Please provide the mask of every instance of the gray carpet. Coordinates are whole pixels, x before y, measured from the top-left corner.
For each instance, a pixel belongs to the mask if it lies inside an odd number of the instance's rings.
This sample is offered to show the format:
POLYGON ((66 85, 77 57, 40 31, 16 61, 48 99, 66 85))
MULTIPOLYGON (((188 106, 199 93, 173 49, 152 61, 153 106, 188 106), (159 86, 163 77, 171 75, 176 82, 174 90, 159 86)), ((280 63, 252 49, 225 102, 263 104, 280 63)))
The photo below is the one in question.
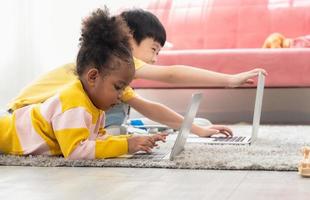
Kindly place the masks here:
MULTIPOLYGON (((185 147, 185 151, 180 154, 174 161, 164 160, 119 159, 85 160, 72 161, 74 160, 67 160, 61 157, 28 156, 26 157, 0 155, 0 165, 29 166, 52 167, 131 167, 154 168, 173 168, 196 169, 222 169, 226 170, 230 169, 237 170, 267 170, 290 171, 296 171, 298 163, 302 158, 300 149, 304 146, 310 146, 310 126, 269 126, 265 125, 260 127, 259 137, 256 143, 250 146, 222 145, 208 145, 200 143, 187 143, 185 147)), ((251 127, 247 125, 232 125, 235 134, 246 133, 250 133, 251 127)), ((160 147, 163 148, 170 148, 173 142, 168 142, 160 147)))

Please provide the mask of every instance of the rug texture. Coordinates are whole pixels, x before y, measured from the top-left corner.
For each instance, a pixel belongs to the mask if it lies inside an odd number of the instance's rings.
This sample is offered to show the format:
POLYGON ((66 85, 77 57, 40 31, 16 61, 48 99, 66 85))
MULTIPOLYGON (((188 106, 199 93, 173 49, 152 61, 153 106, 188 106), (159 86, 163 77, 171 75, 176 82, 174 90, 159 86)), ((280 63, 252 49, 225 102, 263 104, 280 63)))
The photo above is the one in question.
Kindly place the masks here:
MULTIPOLYGON (((23 166, 56 167, 127 167, 150 168, 172 168, 195 169, 247 170, 266 170, 289 171, 296 171, 299 162, 302 158, 301 149, 304 146, 310 146, 310 126, 289 126, 265 125, 260 127, 258 138, 256 142, 252 145, 247 145, 243 146, 237 145, 209 145, 201 143, 186 143, 185 149, 174 161, 166 160, 150 160, 117 158, 113 159, 89 160, 68 160, 61 157, 33 156, 18 156, 0 155, 0 165, 23 166)), ((250 134, 251 130, 251 126, 247 125, 231 125, 230 127, 234 130, 235 136, 243 133, 250 134)), ((173 144, 172 140, 160 145, 160 148, 171 148, 173 144)))

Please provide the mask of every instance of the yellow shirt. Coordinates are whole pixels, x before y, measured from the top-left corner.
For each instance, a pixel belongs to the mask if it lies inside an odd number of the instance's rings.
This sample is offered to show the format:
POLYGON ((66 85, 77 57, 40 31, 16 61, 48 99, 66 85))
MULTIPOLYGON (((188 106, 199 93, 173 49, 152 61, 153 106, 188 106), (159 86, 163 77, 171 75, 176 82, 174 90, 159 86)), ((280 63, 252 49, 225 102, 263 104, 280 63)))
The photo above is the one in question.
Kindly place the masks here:
POLYGON ((78 79, 71 83, 66 85, 56 94, 42 103, 38 104, 34 104, 15 110, 12 115, 7 115, 0 117, 0 152, 8 154, 21 155, 62 155, 67 158, 74 159, 89 159, 113 157, 128 153, 128 145, 127 141, 128 135, 116 136, 110 136, 105 132, 104 125, 105 115, 103 111, 95 107, 85 92, 81 83, 78 79))
MULTIPOLYGON (((24 88, 17 97, 10 102, 7 109, 13 110, 12 111, 25 106, 29 105, 43 102, 55 94, 63 87, 67 84, 74 82, 78 79, 75 73, 75 67, 76 67, 74 63, 70 63, 57 68, 47 73, 42 75, 37 79, 24 88)), ((136 95, 131 87, 127 87, 124 91, 122 97, 122 102, 126 102, 136 96, 136 95)), ((135 69, 137 70, 141 68, 145 63, 138 59, 134 58, 135 69)))

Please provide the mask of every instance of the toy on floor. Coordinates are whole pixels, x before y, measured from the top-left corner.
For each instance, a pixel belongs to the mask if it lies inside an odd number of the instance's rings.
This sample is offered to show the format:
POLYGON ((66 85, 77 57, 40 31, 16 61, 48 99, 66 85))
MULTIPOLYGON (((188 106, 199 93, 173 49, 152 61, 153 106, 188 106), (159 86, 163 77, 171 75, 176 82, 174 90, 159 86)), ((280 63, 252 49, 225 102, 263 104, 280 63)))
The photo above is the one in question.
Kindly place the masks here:
POLYGON ((301 160, 299 164, 298 169, 300 175, 306 177, 310 177, 310 156, 309 158, 310 151, 310 147, 304 147, 302 150, 303 156, 303 160, 301 160))

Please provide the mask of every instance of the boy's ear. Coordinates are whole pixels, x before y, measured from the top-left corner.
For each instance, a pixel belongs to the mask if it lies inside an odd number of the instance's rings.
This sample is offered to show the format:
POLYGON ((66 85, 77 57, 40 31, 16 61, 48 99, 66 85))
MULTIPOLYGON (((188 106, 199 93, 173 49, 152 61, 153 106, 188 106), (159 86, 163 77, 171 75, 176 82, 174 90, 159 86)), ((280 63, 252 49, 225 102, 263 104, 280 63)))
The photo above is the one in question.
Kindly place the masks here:
POLYGON ((88 82, 90 86, 94 86, 96 81, 100 76, 98 69, 94 68, 91 68, 87 73, 87 82, 88 82))

